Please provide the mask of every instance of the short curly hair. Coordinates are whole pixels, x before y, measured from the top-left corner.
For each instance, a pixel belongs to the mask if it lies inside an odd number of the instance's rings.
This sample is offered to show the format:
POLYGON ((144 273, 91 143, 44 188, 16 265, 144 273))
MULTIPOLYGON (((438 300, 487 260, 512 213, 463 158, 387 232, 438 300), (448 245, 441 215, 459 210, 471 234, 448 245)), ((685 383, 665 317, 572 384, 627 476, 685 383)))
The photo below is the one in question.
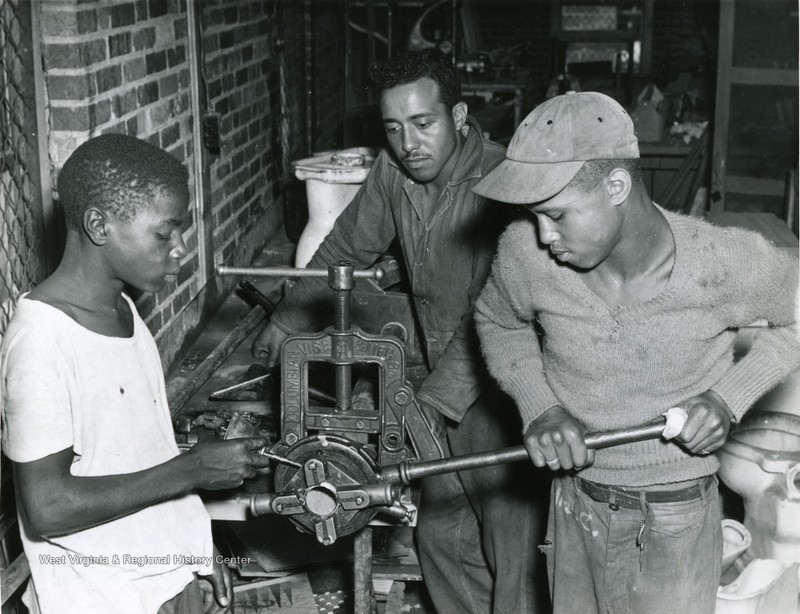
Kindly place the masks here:
POLYGON ((440 100, 449 110, 462 99, 459 74, 451 59, 436 49, 421 51, 405 51, 382 62, 371 66, 369 73, 370 80, 377 89, 379 94, 384 90, 414 82, 421 78, 428 77, 438 84, 440 100))
POLYGON ((569 183, 570 187, 575 188, 587 193, 596 187, 602 178, 615 168, 623 168, 630 174, 633 182, 641 182, 643 178, 640 159, 636 158, 627 158, 625 159, 597 159, 587 161, 569 183))
POLYGON ((148 207, 153 195, 167 193, 188 198, 188 173, 185 166, 171 154, 143 140, 122 134, 105 134, 90 139, 79 146, 69 157, 60 171, 57 184, 59 198, 68 225, 77 229, 82 228, 84 212, 88 209, 94 207, 110 212, 126 221, 132 220, 138 211, 148 207))

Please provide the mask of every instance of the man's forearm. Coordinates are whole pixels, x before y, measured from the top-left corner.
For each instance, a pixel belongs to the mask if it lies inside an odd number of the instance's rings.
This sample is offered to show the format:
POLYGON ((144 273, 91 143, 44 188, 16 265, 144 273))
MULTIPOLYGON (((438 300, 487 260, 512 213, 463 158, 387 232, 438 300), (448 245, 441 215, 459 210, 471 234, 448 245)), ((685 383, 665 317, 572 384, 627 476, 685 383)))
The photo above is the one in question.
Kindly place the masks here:
POLYGON ((71 475, 68 470, 64 471, 64 461, 71 463, 73 455, 71 449, 51 455, 46 462, 14 463, 15 482, 20 486, 20 498, 31 530, 45 538, 68 534, 102 524, 152 505, 183 495, 194 488, 190 471, 184 467, 179 457, 146 470, 128 474, 85 477, 71 475), (32 482, 36 488, 28 487, 32 482))
POLYGON ((269 465, 269 459, 257 452, 268 442, 263 437, 205 441, 163 463, 136 472, 99 476, 76 476, 71 473, 74 450, 68 448, 34 461, 14 463, 14 474, 20 502, 25 512, 29 529, 38 535, 49 536, 67 534, 101 524, 198 489, 219 489, 236 487, 242 484, 245 478, 254 477, 258 469, 269 465))

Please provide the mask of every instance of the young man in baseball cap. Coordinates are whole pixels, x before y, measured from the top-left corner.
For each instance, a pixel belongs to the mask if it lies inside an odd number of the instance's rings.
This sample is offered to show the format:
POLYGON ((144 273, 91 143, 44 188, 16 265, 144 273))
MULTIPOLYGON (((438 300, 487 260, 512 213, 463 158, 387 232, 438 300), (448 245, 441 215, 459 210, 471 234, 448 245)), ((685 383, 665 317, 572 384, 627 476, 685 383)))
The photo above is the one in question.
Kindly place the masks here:
POLYGON ((493 200, 527 205, 532 218, 511 224, 502 237, 490 276, 476 304, 475 320, 490 372, 515 400, 523 420, 525 444, 534 465, 555 470, 545 550, 555 614, 609 611, 637 613, 714 612, 722 555, 721 515, 715 474, 719 466, 714 452, 724 443, 732 422, 738 421, 754 401, 799 366, 800 354, 796 331, 797 261, 754 232, 716 227, 704 221, 664 210, 651 200, 642 182, 637 141, 629 115, 613 99, 595 92, 569 93, 541 103, 518 127, 503 162, 477 185, 475 191, 493 200), (586 448, 583 433, 632 427, 657 419, 670 408, 681 407, 689 417, 673 440, 656 439, 593 451, 586 448), (745 357, 734 364, 733 349, 736 329, 762 319, 768 321, 745 357))

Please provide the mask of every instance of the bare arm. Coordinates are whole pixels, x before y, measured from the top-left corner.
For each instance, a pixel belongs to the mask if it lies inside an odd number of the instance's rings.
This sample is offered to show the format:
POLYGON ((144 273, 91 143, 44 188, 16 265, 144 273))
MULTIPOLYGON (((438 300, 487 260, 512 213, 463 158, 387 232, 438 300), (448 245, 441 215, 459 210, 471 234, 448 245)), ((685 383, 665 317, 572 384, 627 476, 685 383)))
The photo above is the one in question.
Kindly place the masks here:
POLYGON ((71 447, 34 461, 13 464, 15 481, 21 505, 25 513, 30 530, 44 537, 68 534, 102 524, 152 505, 180 496, 196 489, 220 489, 236 487, 246 478, 254 477, 258 468, 268 466, 269 460, 257 451, 267 443, 262 437, 234 440, 201 442, 188 451, 152 468, 128 474, 84 477, 71 475, 70 470, 74 455, 71 447))

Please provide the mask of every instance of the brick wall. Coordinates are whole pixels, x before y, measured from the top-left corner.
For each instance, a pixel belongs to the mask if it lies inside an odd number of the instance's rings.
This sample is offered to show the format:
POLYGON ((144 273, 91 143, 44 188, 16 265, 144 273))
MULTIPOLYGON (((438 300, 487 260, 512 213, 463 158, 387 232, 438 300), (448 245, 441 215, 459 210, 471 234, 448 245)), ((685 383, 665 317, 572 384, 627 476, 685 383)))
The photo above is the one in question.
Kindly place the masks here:
POLYGON ((196 335, 204 315, 214 310, 236 280, 214 278, 213 266, 220 263, 246 265, 282 225, 282 196, 289 168, 287 161, 305 154, 305 59, 304 4, 279 0, 197 0, 195 14, 202 33, 202 44, 192 49, 186 0, 51 0, 39 3, 42 49, 48 105, 49 153, 54 178, 71 152, 88 137, 111 131, 141 137, 170 152, 187 165, 196 206, 195 221, 185 234, 189 251, 177 280, 157 294, 137 297, 137 307, 157 340, 165 364, 169 364, 183 344, 196 335), (202 139, 193 131, 192 92, 200 92, 201 111, 211 110, 220 113, 222 146, 219 155, 203 155, 202 182, 206 191, 195 192, 195 156, 201 155, 202 139), (198 57, 207 90, 192 82, 190 62, 198 57), (203 234, 199 218, 200 213, 207 229, 203 234))
MULTIPOLYGON (((286 185, 292 174, 290 162, 305 155, 305 62, 304 3, 275 0, 268 2, 232 2, 228 0, 204 0, 202 4, 205 59, 205 73, 211 110, 221 114, 222 153, 212 159, 210 171, 212 198, 212 241, 215 264, 224 263, 242 265, 250 263, 272 233, 283 225, 283 201, 286 185)), ((224 286, 228 291, 237 280, 227 279, 224 286)))

